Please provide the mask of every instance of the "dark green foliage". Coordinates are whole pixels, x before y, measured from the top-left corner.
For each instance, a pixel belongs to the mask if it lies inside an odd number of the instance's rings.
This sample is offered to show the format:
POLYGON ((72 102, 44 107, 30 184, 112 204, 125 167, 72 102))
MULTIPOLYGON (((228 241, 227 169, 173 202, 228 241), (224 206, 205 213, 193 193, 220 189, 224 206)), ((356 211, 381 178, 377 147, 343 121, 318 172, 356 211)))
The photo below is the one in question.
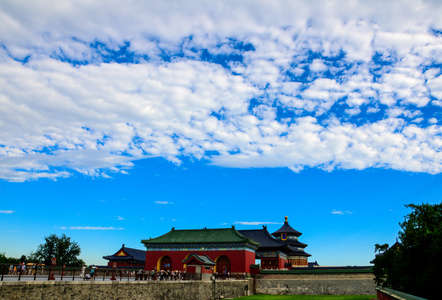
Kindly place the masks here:
MULTIPOLYGON (((18 258, 10 257, 5 257, 7 256, 3 253, 0 253, 0 263, 5 263, 18 264, 25 261, 18 258)), ((23 256, 25 257, 27 257, 23 255, 22 256, 23 259, 23 256)))
MULTIPOLYGON (((400 244, 394 246, 375 258, 373 269, 376 283, 384 287, 388 287, 414 295, 430 299, 440 299, 439 286, 442 280, 442 203, 434 205, 427 204, 417 205, 410 204, 405 206, 412 209, 412 212, 405 217, 405 221, 399 224, 403 231, 399 232, 400 244)), ((376 246, 376 250, 379 250, 379 245, 376 246)))
POLYGON ((38 259, 43 261, 48 266, 51 262, 51 258, 55 256, 57 265, 76 266, 81 266, 85 263, 81 259, 77 259, 81 252, 79 245, 64 234, 60 238, 53 233, 52 235, 45 237, 45 243, 40 245, 37 250, 33 255, 38 259))

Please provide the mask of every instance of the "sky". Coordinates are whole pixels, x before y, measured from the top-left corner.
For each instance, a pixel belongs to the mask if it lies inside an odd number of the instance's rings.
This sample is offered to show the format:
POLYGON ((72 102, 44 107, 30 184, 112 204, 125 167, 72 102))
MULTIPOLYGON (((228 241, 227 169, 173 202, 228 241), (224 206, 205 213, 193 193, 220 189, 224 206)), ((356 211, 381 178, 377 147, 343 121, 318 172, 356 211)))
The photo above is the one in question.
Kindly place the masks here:
POLYGON ((287 215, 291 227, 303 233, 299 240, 307 245, 310 260, 326 266, 368 265, 374 256, 374 244, 394 243, 405 215, 411 212, 405 204, 442 203, 442 3, 438 1, 248 1, 43 1, 1 0, 0 5, 0 242, 0 252, 13 257, 30 254, 51 234, 66 234, 81 246, 81 257, 89 264, 106 264, 102 256, 114 254, 122 246, 143 249, 142 239, 161 235, 172 229, 226 228, 253 229, 266 225, 270 233, 279 229, 287 215))

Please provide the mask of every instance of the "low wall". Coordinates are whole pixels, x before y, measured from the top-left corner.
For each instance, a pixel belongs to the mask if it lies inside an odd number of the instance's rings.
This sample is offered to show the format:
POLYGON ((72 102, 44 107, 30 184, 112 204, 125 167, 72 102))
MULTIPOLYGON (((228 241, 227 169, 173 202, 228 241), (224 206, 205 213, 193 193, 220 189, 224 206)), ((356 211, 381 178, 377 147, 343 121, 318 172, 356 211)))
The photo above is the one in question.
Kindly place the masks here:
POLYGON ((377 290, 377 298, 380 300, 405 300, 403 299, 410 300, 426 300, 426 299, 408 294, 402 292, 387 288, 378 287, 377 290))
POLYGON ((133 282, 117 281, 113 282, 107 281, 94 281, 90 282, 78 281, 48 281, 40 282, 36 281, 22 282, 0 282, 0 299, 9 300, 17 299, 39 300, 43 299, 48 300, 69 300, 73 299, 80 300, 118 300, 126 299, 135 300, 166 300, 171 299, 193 300, 197 299, 204 300, 218 299, 222 296, 225 298, 231 298, 243 296, 252 291, 253 279, 247 280, 217 281, 215 282, 205 281, 157 282, 149 282, 143 281, 133 282))
POLYGON ((222 296, 226 298, 234 298, 250 294, 297 295, 376 295, 376 287, 371 273, 363 274, 272 274, 264 275, 258 279, 241 280, 195 281, 162 281, 158 282, 146 281, 90 281, 36 281, 0 282, 0 299, 10 300, 14 299, 45 300, 65 299, 88 300, 121 300, 125 299, 136 300, 173 300, 177 299, 188 300, 205 300, 218 299, 222 296))
POLYGON ((255 285, 255 294, 261 294, 286 295, 376 295, 376 286, 373 279, 373 274, 367 273, 365 274, 280 274, 264 275, 263 278, 256 280, 255 285))

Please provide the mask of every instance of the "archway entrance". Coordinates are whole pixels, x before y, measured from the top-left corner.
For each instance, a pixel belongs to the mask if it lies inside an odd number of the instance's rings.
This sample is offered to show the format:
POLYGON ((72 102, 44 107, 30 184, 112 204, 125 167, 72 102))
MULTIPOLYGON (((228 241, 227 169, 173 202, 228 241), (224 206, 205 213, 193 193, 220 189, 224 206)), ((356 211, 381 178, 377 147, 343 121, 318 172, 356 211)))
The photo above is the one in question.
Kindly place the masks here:
POLYGON ((220 256, 216 261, 216 272, 220 274, 226 274, 231 272, 231 264, 230 259, 226 256, 220 256))
POLYGON ((168 256, 163 256, 161 259, 160 257, 159 270, 164 270, 164 271, 168 270, 172 270, 172 259, 168 256))

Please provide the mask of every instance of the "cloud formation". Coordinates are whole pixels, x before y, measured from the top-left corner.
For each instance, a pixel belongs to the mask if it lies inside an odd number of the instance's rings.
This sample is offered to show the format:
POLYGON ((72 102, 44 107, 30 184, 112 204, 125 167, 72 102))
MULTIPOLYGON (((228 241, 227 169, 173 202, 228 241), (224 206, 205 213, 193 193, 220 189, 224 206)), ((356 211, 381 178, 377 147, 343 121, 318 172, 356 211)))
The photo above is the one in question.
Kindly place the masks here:
POLYGON ((352 214, 354 213, 350 211, 345 211, 333 209, 331 212, 331 214, 337 215, 352 214))
POLYGON ((10 214, 15 213, 15 211, 9 210, 0 210, 0 213, 3 214, 10 214))
POLYGON ((442 103, 442 35, 441 4, 436 1, 407 1, 388 3, 383 1, 355 2, 344 5, 339 1, 240 1, 184 1, 152 2, 127 1, 125 7, 111 0, 104 8, 101 1, 46 3, 30 3, 23 1, 1 1, 0 11, 2 21, 0 61, 0 178, 10 181, 68 177, 77 172, 90 176, 110 177, 114 173, 127 174, 137 160, 161 156, 178 165, 183 156, 225 167, 286 167, 298 173, 305 168, 320 168, 324 170, 382 168, 435 174, 442 171, 442 134, 441 125, 442 103))

